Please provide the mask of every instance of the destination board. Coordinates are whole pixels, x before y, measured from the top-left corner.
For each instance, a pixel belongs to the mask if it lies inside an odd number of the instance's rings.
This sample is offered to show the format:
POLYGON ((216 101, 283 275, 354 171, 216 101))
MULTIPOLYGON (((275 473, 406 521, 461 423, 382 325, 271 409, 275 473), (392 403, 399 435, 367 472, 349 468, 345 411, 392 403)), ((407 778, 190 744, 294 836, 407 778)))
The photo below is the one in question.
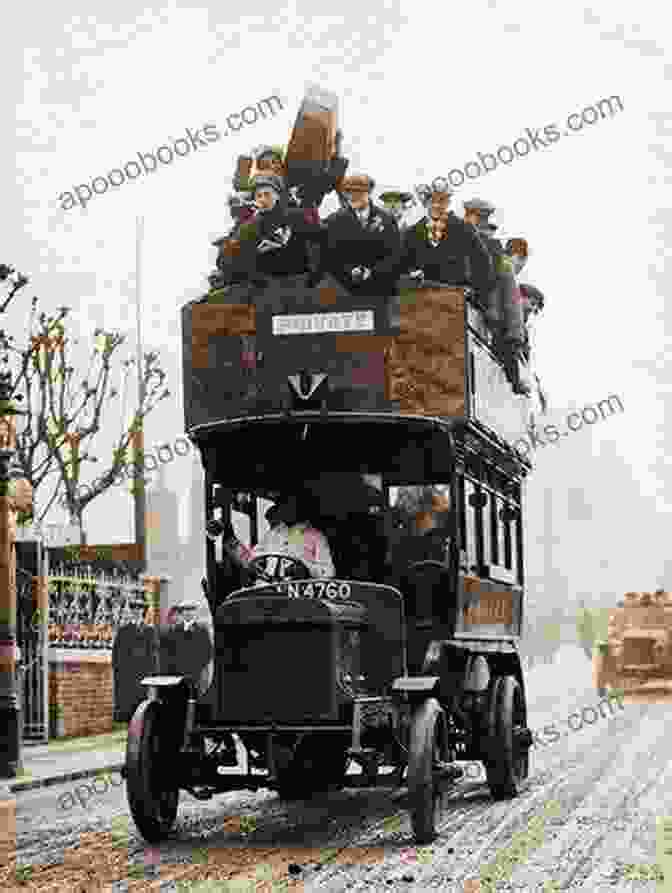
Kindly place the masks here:
POLYGON ((465 625, 476 625, 499 624, 511 625, 513 621, 513 605, 511 593, 503 592, 483 592, 478 603, 464 609, 464 619, 465 625))

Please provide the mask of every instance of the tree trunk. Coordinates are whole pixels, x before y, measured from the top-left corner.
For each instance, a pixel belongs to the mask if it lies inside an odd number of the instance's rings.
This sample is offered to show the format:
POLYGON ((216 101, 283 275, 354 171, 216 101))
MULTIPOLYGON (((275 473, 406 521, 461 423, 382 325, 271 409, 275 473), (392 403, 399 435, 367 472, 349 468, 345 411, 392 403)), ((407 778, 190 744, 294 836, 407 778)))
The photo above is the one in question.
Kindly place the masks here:
POLYGON ((86 545, 86 534, 83 525, 83 510, 71 509, 69 513, 70 515, 69 523, 74 526, 78 527, 80 532, 80 541, 81 545, 86 545))

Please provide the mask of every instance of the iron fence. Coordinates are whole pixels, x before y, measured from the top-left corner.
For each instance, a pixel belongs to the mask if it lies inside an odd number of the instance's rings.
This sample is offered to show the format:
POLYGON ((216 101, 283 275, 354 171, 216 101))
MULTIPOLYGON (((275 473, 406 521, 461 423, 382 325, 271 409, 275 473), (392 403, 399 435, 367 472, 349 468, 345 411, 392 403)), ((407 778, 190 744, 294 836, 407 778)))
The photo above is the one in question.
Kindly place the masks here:
POLYGON ((48 696, 48 656, 47 619, 37 610, 35 597, 38 578, 46 572, 47 555, 39 543, 17 544, 16 584, 17 588, 17 643, 19 651, 19 659, 17 665, 18 687, 21 704, 22 740, 37 743, 47 743, 49 735, 48 696), (29 570, 19 564, 22 560, 33 569, 29 570))
POLYGON ((94 572, 90 564, 69 569, 64 565, 56 565, 48 579, 50 608, 48 634, 49 646, 57 648, 87 648, 111 651, 115 635, 121 626, 128 624, 138 625, 142 622, 146 606, 145 589, 142 582, 127 574, 119 573, 94 572))

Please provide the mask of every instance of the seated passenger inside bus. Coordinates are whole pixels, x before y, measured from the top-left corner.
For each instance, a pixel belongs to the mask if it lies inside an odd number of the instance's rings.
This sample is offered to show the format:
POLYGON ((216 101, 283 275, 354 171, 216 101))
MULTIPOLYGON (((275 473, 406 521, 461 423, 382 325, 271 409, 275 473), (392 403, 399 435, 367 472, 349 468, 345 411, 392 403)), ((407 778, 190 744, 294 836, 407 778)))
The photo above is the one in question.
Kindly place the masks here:
POLYGON ((394 529, 392 536, 390 567, 392 578, 399 583, 406 580, 410 565, 415 562, 430 560, 446 564, 451 532, 451 503, 449 485, 390 487, 390 498, 394 529))

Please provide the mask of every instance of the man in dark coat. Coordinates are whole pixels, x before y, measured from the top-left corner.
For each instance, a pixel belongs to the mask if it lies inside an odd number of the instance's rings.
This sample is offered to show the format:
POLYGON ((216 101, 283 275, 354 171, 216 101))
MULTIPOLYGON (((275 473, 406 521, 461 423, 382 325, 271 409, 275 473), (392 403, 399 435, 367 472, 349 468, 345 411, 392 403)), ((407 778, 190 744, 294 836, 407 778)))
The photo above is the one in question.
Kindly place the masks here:
POLYGON ((260 287, 267 285, 269 276, 296 276, 310 271, 308 241, 322 241, 323 230, 320 224, 314 222, 312 213, 309 209, 287 208, 281 200, 284 193, 284 185, 281 179, 274 175, 255 177, 255 215, 238 226, 232 236, 234 256, 232 260, 233 282, 248 281, 260 287))
POLYGON ((311 284, 316 285, 325 273, 329 273, 354 296, 390 296, 396 293, 396 283, 401 247, 399 229, 393 217, 387 212, 373 204, 370 199, 370 194, 375 184, 369 176, 359 175, 346 177, 341 181, 339 190, 344 207, 326 219, 326 241, 319 269, 311 284))
POLYGON ((428 210, 428 215, 408 230, 405 236, 400 271, 404 273, 410 272, 412 277, 419 281, 426 279, 458 286, 470 285, 474 288, 478 302, 484 301, 494 285, 494 271, 487 251, 475 230, 456 216, 449 208, 452 191, 446 182, 432 189, 428 210))
POLYGON ((407 214, 416 204, 414 197, 411 193, 394 190, 390 190, 383 193, 378 197, 383 206, 394 218, 399 228, 402 238, 408 227, 405 218, 407 214))
POLYGON ((464 203, 465 215, 465 223, 474 227, 488 250, 495 266, 496 280, 494 289, 490 292, 486 314, 498 338, 502 358, 507 375, 516 393, 529 394, 529 388, 521 378, 520 362, 525 342, 525 329, 522 302, 517 284, 514 266, 499 240, 494 235, 498 228, 489 219, 496 209, 492 204, 481 199, 476 198, 464 203))

